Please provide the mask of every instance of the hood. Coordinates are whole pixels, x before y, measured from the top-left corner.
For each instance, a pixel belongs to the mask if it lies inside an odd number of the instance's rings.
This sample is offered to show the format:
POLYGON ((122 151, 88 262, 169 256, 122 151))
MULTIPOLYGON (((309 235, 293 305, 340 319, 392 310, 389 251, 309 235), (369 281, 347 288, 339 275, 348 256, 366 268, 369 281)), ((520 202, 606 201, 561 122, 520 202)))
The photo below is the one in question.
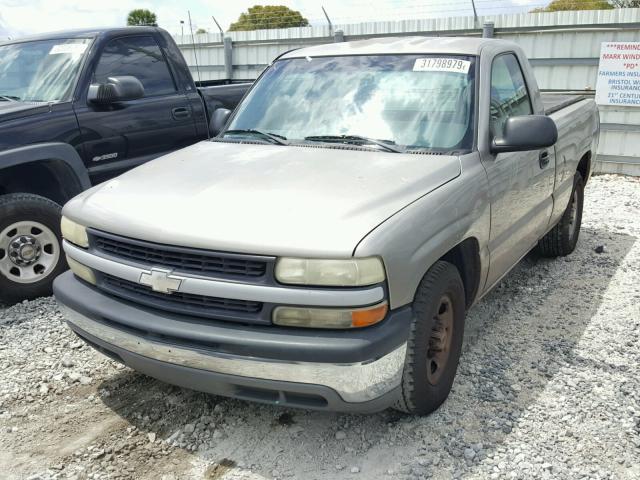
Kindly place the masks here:
POLYGON ((226 143, 205 141, 150 162, 115 179, 93 188, 76 197, 65 206, 64 214, 82 224, 116 234, 161 243, 233 252, 273 255, 350 256, 361 239, 382 222, 418 198, 459 175, 460 163, 458 157, 423 154, 397 154, 384 152, 328 148, 226 143))
POLYGON ((50 111, 50 105, 47 103, 32 103, 16 101, 4 101, 0 100, 0 122, 21 118, 41 113, 46 113, 50 111))

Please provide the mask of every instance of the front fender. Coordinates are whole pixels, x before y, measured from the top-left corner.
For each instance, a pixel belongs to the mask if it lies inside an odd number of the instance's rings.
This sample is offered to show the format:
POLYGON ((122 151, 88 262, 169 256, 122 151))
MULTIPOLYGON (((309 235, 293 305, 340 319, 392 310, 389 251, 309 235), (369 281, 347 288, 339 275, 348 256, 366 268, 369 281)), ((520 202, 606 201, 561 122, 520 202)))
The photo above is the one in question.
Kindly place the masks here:
POLYGON ((461 157, 462 171, 461 175, 409 205, 384 222, 362 239, 355 251, 354 256, 380 255, 384 260, 389 287, 390 306, 394 309, 412 302, 418 285, 428 269, 454 247, 469 238, 476 238, 480 248, 480 277, 478 292, 483 290, 489 265, 488 242, 490 231, 490 207, 486 174, 477 153, 461 157))
POLYGON ((39 162, 53 162, 53 168, 65 168, 77 184, 75 189, 79 192, 90 187, 91 185, 87 170, 76 150, 70 144, 55 142, 41 143, 10 149, 0 152, 0 170, 15 166, 39 162))

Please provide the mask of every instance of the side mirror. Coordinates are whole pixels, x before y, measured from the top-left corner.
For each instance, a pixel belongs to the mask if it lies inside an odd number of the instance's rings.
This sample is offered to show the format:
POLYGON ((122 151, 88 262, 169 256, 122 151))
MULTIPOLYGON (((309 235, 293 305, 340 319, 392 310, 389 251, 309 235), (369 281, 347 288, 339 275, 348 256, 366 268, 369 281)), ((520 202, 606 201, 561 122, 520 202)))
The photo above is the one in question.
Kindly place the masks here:
POLYGON ((90 103, 103 105, 137 99, 144 96, 144 88, 140 80, 133 76, 117 76, 107 78, 107 82, 102 84, 91 84, 88 93, 87 98, 90 103))
POLYGON ((528 115, 524 116, 516 116, 508 118, 504 126, 503 136, 494 138, 491 147, 491 152, 495 153, 525 151, 536 150, 552 146, 556 143, 558 135, 555 122, 549 117, 542 115, 528 115))
POLYGON ((216 136, 222 131, 226 124, 232 112, 228 109, 224 108, 218 108, 212 113, 209 126, 209 130, 212 137, 216 136))

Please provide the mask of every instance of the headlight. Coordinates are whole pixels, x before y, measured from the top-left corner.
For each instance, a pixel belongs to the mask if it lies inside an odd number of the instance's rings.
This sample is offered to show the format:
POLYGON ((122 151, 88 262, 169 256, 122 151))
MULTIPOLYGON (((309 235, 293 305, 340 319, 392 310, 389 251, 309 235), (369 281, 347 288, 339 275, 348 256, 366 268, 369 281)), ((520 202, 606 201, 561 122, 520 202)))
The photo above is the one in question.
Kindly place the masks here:
POLYGON ((315 328, 338 329, 354 328, 370 326, 384 319, 388 310, 387 302, 369 307, 353 309, 342 309, 320 308, 278 307, 274 310, 273 317, 273 323, 277 325, 286 326, 315 328))
POLYGON ((72 272, 77 276, 82 279, 91 284, 96 285, 96 280, 95 275, 92 269, 68 256, 67 257, 67 262, 72 272))
POLYGON ((84 248, 88 248, 89 244, 86 228, 83 226, 63 216, 61 220, 61 230, 63 238, 72 243, 76 245, 84 248))
POLYGON ((324 286, 339 286, 350 287, 370 285, 385 281, 385 270, 381 259, 376 257, 345 259, 315 259, 287 258, 278 258, 275 271, 276 279, 282 283, 289 284, 324 286))

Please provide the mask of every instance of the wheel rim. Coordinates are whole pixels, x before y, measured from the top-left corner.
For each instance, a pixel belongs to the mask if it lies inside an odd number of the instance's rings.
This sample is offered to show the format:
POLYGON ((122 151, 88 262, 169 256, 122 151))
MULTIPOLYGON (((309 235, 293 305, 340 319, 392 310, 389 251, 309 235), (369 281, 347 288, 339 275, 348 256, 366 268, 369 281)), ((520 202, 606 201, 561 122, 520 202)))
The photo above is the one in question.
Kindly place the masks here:
POLYGON ((570 238, 574 237, 577 228, 578 206, 578 192, 574 189, 570 206, 569 207, 569 228, 570 238))
POLYGON ((445 371, 450 355, 453 333, 454 318, 453 303, 448 295, 444 295, 440 299, 429 341, 427 356, 427 380, 432 385, 436 385, 445 371))
POLYGON ((56 268, 60 255, 60 248, 58 239, 53 231, 43 224, 32 221, 15 222, 0 232, 0 272, 11 281, 24 284, 37 282, 48 276, 56 268))

